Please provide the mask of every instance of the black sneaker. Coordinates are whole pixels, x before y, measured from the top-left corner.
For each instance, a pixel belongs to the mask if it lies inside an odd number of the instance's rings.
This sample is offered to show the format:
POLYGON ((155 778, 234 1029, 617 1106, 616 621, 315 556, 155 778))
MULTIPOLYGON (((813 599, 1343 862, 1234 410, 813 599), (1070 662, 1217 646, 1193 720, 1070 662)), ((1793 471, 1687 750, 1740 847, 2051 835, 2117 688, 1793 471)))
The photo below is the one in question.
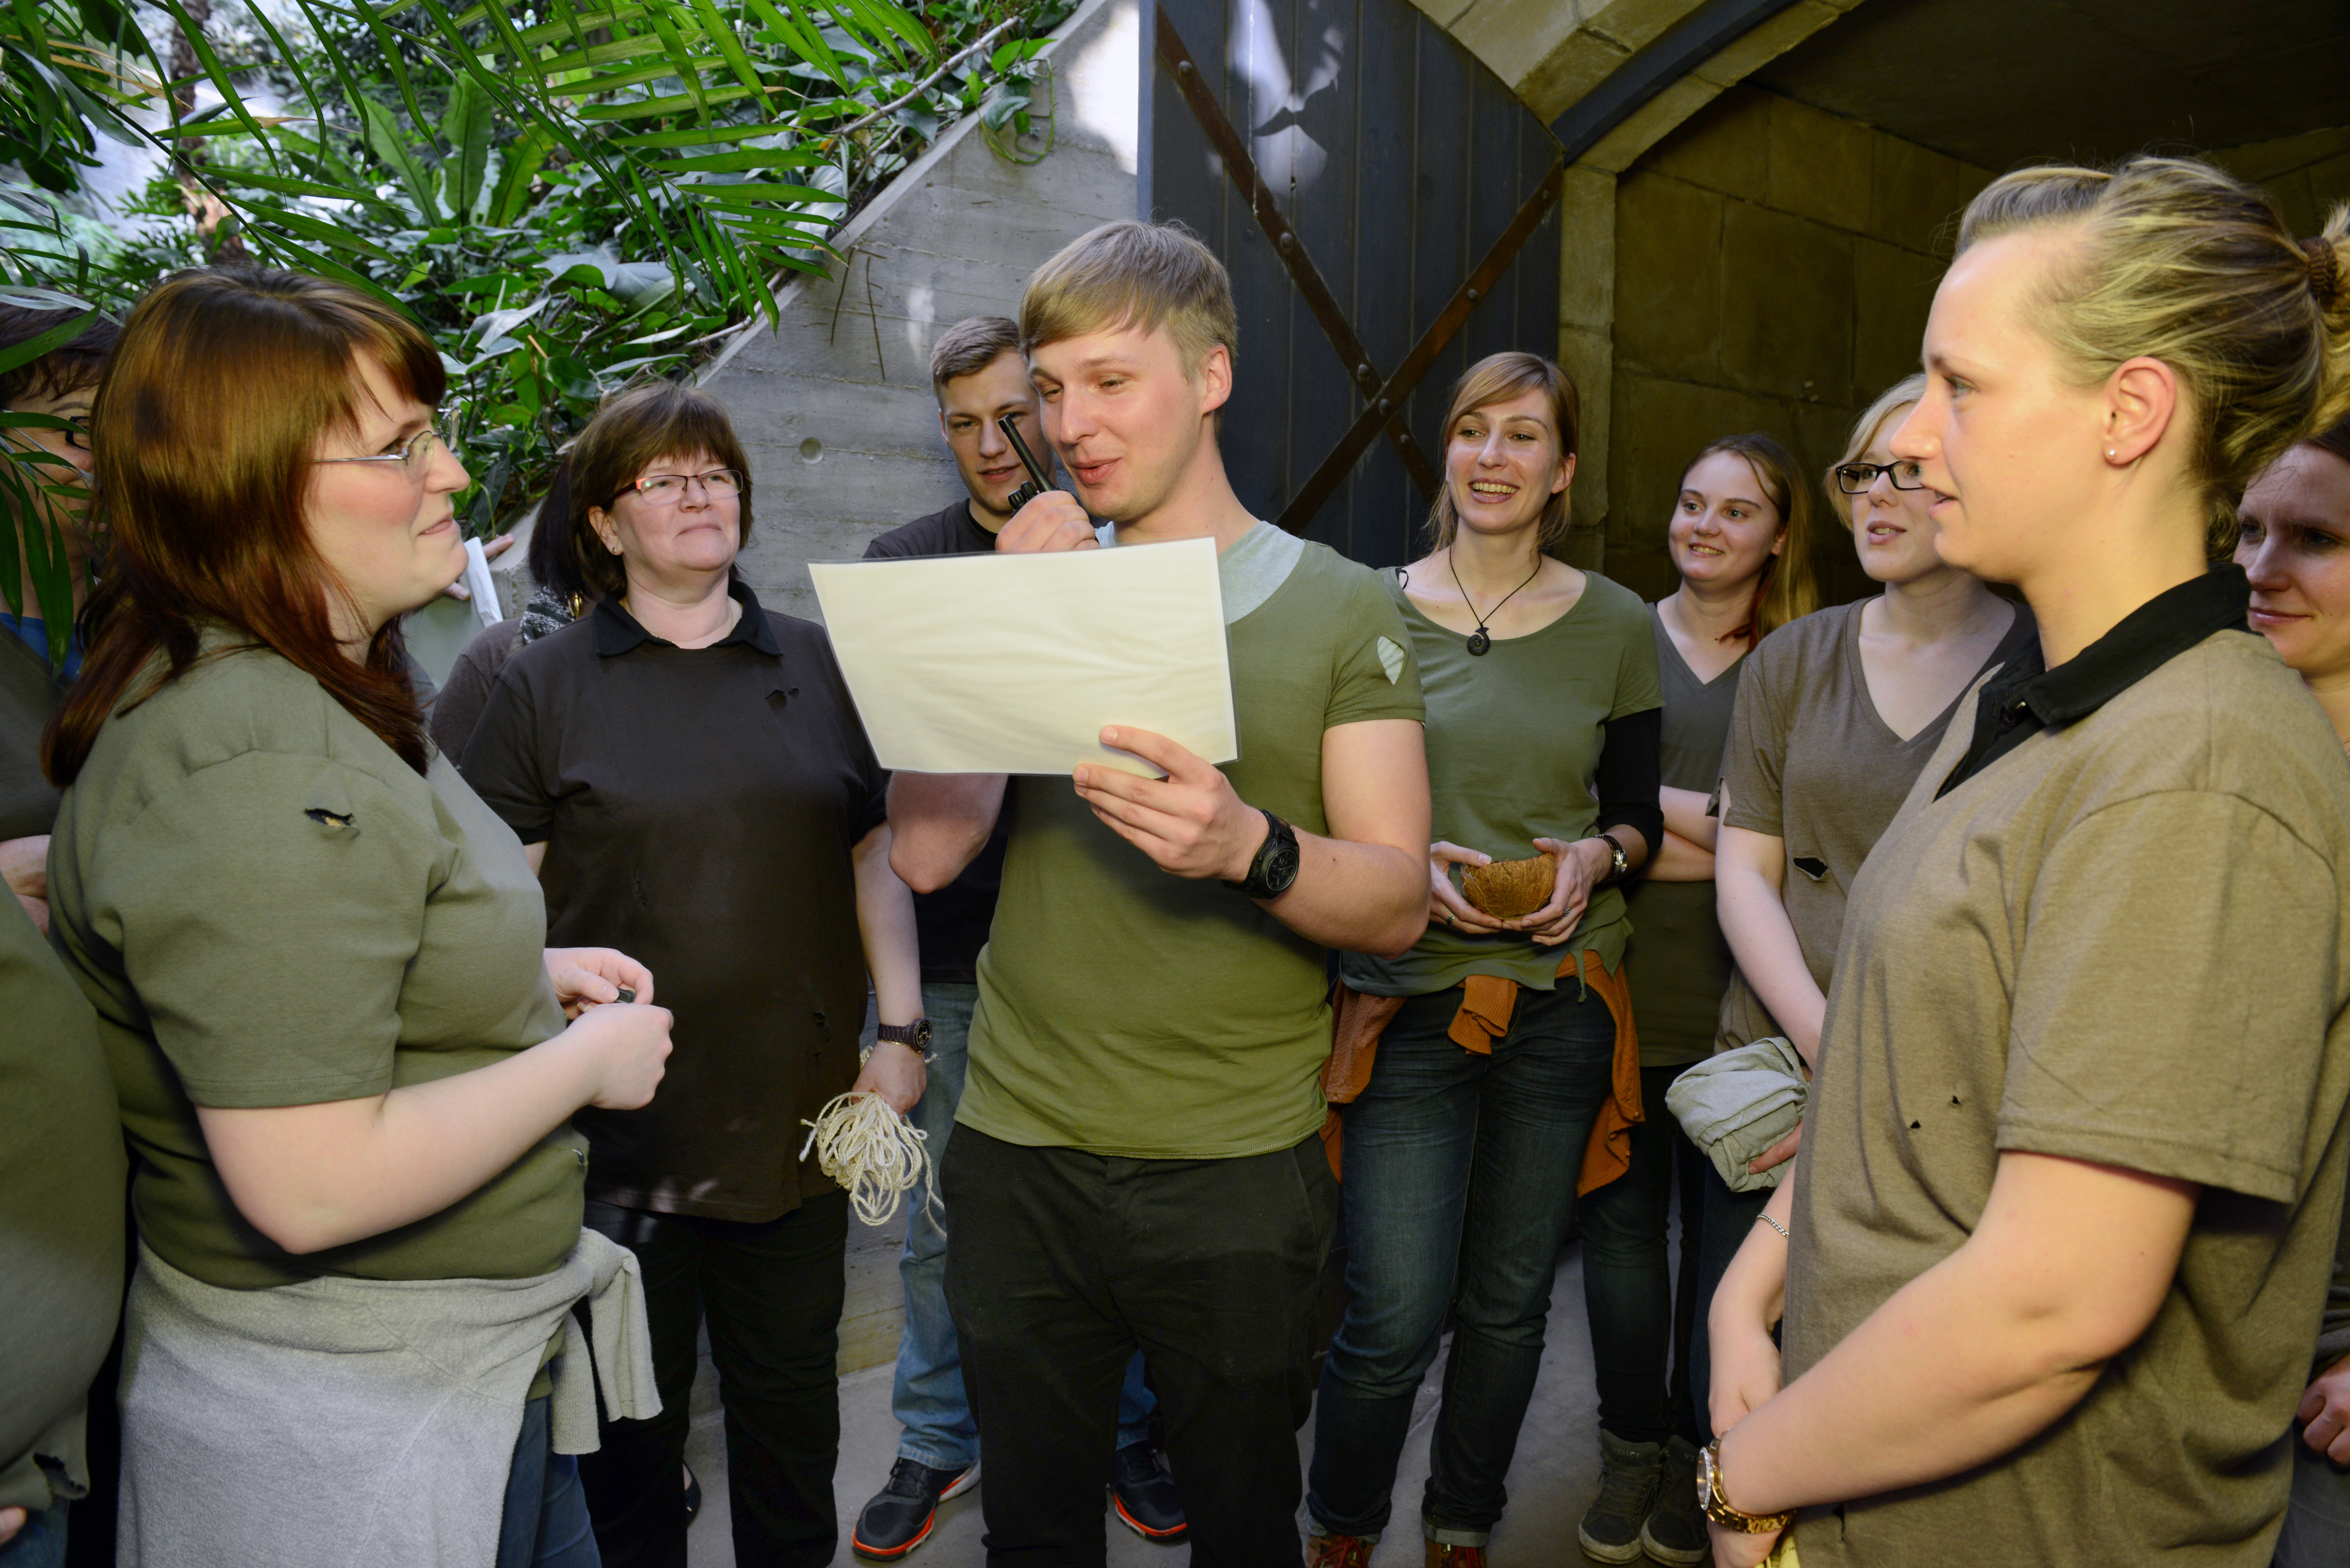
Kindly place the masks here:
POLYGON ((1663 1469, 1664 1448, 1657 1443, 1631 1443, 1602 1429, 1600 1436, 1603 1469, 1599 1496, 1579 1523, 1576 1534, 1586 1554, 1605 1564, 1636 1562, 1643 1553, 1641 1532, 1655 1500, 1663 1469))
POLYGON ((1174 1482, 1161 1453, 1146 1439, 1118 1449, 1114 1457, 1111 1490, 1116 1517, 1141 1536, 1160 1542, 1181 1538, 1189 1528, 1174 1482))
POLYGON ((1640 1532, 1640 1543, 1650 1557, 1663 1563, 1680 1565, 1702 1564, 1711 1559, 1711 1547, 1696 1490, 1697 1448, 1676 1435, 1668 1439, 1658 1492, 1651 1511, 1640 1532))
POLYGON ((893 1561, 908 1555, 922 1543, 933 1529, 938 1504, 970 1490, 978 1481, 978 1463, 955 1470, 934 1469, 902 1456, 894 1464, 888 1484, 866 1504, 852 1532, 851 1549, 858 1556, 876 1561, 893 1561))

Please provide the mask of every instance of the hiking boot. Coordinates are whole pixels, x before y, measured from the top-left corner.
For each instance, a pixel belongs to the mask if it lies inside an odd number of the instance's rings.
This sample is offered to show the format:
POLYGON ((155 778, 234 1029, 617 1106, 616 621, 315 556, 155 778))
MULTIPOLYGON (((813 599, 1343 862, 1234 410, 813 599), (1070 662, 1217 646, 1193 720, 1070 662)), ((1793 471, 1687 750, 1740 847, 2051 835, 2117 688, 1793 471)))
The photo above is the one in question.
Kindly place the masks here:
POLYGON ((1651 1558, 1667 1564, 1695 1565, 1710 1561, 1711 1546, 1696 1489, 1698 1449, 1684 1438, 1675 1435, 1668 1439, 1657 1497, 1638 1538, 1641 1545, 1651 1558))
POLYGON ((910 1553, 925 1541, 933 1529, 938 1504, 970 1490, 978 1481, 978 1463, 958 1469, 938 1469, 902 1456, 895 1461, 888 1484, 866 1504, 852 1532, 851 1549, 858 1556, 877 1561, 895 1561, 910 1553))
POLYGON ((1664 1466, 1665 1451, 1661 1444, 1627 1442, 1602 1429, 1600 1436, 1603 1467, 1599 1495, 1578 1524, 1577 1536, 1584 1552, 1594 1560, 1608 1563, 1632 1563, 1643 1555, 1642 1531, 1656 1499, 1664 1466))
POLYGON ((1425 1568, 1487 1568, 1486 1550, 1484 1546, 1428 1542, 1426 1549, 1425 1568))
POLYGON ((1368 1568, 1377 1541, 1348 1535, 1328 1534, 1311 1534, 1307 1542, 1306 1568, 1368 1568))
POLYGON ((1114 1454, 1111 1487, 1114 1510, 1118 1520, 1147 1539, 1162 1542, 1182 1538, 1189 1527, 1177 1489, 1160 1451, 1147 1440, 1129 1444, 1114 1454))

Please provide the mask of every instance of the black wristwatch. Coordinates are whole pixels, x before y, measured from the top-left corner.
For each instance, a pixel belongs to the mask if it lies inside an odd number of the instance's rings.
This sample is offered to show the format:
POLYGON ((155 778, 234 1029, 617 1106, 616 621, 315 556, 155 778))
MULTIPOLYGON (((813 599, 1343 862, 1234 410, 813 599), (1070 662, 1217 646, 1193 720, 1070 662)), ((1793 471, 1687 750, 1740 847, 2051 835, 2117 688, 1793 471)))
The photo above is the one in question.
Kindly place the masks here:
POLYGON ((1610 871, 1602 879, 1603 884, 1620 880, 1629 874, 1628 858, 1621 843, 1611 833, 1602 832, 1593 836, 1607 845, 1611 857, 1610 871))
POLYGON ((900 1044, 909 1046, 920 1054, 927 1054, 927 1048, 931 1037, 931 1028, 926 1018, 920 1018, 906 1025, 879 1025, 877 1030, 877 1041, 900 1044))
POLYGON ((1286 892, 1295 880, 1300 869, 1300 852, 1294 828, 1268 810, 1263 812, 1268 826, 1268 833, 1256 852, 1244 880, 1225 880, 1224 886, 1242 891, 1252 899, 1271 900, 1286 892))

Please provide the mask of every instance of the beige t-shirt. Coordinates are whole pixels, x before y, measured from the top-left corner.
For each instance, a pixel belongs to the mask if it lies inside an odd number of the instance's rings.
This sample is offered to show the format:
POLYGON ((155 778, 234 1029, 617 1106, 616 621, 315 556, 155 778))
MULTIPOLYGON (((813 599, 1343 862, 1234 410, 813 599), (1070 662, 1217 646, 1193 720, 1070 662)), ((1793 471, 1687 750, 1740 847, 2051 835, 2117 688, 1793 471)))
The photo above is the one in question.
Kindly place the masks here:
POLYGON ((1786 1377, 1799 1377, 1901 1287, 1954 1251, 1980 1222, 2002 1150, 2063 1156, 2201 1184, 2205 1188, 2173 1282, 2152 1324, 2071 1411, 2016 1452, 1943 1482, 1804 1513, 1796 1536, 1806 1568, 1957 1563, 2107 1566, 2267 1563, 2290 1484, 2286 1430, 2304 1385, 2333 1257, 2350 1151, 2350 776, 2324 719, 2263 639, 2228 629, 2171 658, 2074 723, 2034 735, 1937 801, 1934 793, 1969 750, 1976 700, 1971 693, 1854 887, 1828 1005, 1822 1063, 1795 1182, 1784 1337, 1786 1377))

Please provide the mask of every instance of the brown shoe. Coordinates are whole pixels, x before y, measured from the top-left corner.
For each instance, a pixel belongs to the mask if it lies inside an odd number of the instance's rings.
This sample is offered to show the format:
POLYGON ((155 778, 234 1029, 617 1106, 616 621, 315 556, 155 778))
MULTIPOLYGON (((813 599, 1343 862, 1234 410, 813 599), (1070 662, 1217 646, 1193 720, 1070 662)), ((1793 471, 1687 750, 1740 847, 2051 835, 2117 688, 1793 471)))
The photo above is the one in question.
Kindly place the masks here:
POLYGON ((1465 1545, 1428 1542, 1425 1568, 1487 1568, 1486 1548, 1480 1545, 1465 1545))
POLYGON ((1307 1541, 1306 1568, 1368 1568, 1376 1542, 1348 1535, 1312 1534, 1307 1541))

